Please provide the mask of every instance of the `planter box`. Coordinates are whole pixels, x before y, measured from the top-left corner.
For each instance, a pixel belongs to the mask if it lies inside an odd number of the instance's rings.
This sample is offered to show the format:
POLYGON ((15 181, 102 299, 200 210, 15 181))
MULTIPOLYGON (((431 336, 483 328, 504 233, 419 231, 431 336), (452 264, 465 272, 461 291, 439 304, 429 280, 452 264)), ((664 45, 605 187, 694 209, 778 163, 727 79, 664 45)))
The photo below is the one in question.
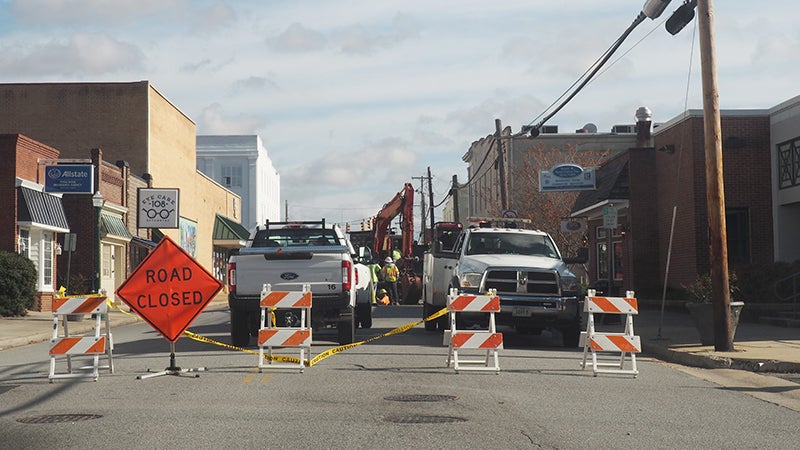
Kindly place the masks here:
MULTIPOLYGON (((700 343, 703 345, 714 345, 714 329, 713 306, 711 303, 685 303, 700 336, 700 343)), ((744 303, 745 302, 730 302, 731 314, 731 330, 734 337, 744 303)))

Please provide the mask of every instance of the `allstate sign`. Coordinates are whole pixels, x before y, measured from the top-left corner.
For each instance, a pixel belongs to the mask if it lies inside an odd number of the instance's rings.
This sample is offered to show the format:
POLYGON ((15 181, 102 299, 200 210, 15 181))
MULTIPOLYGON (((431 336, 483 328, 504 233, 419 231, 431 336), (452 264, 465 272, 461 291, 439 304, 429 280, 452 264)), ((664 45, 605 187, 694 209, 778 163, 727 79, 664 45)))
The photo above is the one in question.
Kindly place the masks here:
POLYGON ((90 194, 94 193, 94 165, 89 165, 64 164, 60 165, 45 165, 45 192, 52 193, 86 193, 90 194))
POLYGON ((584 168, 575 164, 562 164, 553 167, 550 171, 540 171, 539 180, 540 191, 544 192, 565 191, 592 190, 596 189, 595 167, 584 168))

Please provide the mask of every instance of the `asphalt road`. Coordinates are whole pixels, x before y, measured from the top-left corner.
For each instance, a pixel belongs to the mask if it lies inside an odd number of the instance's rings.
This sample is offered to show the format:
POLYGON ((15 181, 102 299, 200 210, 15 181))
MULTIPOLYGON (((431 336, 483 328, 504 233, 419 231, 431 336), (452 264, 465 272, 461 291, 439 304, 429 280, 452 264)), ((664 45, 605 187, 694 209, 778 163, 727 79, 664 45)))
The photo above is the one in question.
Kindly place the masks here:
MULTIPOLYGON (((270 448, 662 448, 797 448, 799 408, 781 401, 781 393, 795 388, 770 386, 763 375, 747 374, 758 379, 733 381, 725 371, 690 370, 639 357, 640 376, 592 376, 590 370, 580 370, 581 351, 561 349, 559 336, 507 336, 500 357, 501 373, 457 373, 444 365, 447 353, 440 334, 423 331, 422 326, 335 354, 300 372, 257 370, 257 355, 182 338, 176 344, 176 364, 184 369, 205 367, 203 372, 140 379, 136 378, 170 366, 169 344, 144 323, 114 329, 114 373, 101 372, 99 380, 47 380, 49 365, 46 342, 0 352, 0 448, 219 448, 225 445, 270 448)), ((421 311, 416 306, 378 308, 372 330, 358 330, 357 338, 364 339, 420 319, 421 311)), ((205 311, 189 330, 227 344, 227 311, 205 311)), ((334 334, 316 333, 313 355, 334 347, 334 334)), ((295 349, 280 352, 295 355, 295 349)))

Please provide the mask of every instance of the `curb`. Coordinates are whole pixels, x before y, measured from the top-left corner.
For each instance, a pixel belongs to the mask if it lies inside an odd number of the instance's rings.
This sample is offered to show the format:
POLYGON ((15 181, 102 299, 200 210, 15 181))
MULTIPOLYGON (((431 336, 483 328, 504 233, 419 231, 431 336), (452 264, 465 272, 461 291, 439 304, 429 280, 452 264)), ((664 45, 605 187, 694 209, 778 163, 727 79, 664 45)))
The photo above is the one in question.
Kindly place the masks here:
POLYGON ((800 363, 787 362, 772 360, 762 360, 744 359, 721 357, 714 355, 675 351, 668 348, 642 343, 642 349, 647 355, 652 356, 660 360, 687 366, 709 369, 733 369, 754 372, 795 373, 800 373, 800 363))

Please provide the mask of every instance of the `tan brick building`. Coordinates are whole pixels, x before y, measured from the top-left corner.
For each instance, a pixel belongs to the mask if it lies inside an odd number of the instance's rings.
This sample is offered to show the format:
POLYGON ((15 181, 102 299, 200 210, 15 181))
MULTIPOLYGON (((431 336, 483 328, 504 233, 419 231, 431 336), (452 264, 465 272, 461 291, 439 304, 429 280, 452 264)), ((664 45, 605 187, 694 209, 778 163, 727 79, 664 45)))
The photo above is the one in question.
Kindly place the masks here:
MULTIPOLYGON (((0 134, 21 134, 59 152, 61 159, 89 159, 92 149, 101 149, 102 158, 93 157, 93 163, 100 168, 98 185, 106 201, 103 212, 122 221, 132 236, 105 235, 109 244, 136 237, 154 237, 136 226, 135 191, 147 183, 156 188, 174 188, 180 191, 179 228, 157 230, 185 246, 203 266, 220 275, 226 248, 214 245, 214 230, 219 220, 240 221, 240 197, 196 170, 196 125, 147 81, 125 83, 60 83, 0 84, 0 96, 4 105, 0 110, 0 134)), ((131 254, 113 255, 116 286, 124 279, 130 269, 131 254)), ((89 210, 80 217, 91 216, 91 205, 89 210)), ((78 245, 89 245, 84 238, 78 245)), ((29 161, 34 172, 36 163, 29 161)), ((106 230, 113 225, 110 219, 106 230)))

